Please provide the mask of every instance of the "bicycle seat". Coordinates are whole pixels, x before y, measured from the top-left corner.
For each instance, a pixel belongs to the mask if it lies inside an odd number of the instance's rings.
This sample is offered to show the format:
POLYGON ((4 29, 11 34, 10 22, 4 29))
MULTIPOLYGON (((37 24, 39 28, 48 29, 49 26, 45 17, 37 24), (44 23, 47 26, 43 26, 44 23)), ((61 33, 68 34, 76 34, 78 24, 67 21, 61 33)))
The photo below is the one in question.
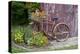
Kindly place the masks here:
POLYGON ((56 17, 52 18, 52 21, 57 21, 58 19, 59 18, 56 17))

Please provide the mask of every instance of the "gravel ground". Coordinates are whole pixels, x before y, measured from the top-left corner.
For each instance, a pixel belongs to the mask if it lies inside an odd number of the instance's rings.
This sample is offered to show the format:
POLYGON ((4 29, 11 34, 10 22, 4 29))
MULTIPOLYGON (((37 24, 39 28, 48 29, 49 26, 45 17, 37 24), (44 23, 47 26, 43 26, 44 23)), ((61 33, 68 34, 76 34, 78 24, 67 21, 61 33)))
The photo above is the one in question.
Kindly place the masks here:
POLYGON ((12 47, 13 45, 14 47, 24 49, 26 51, 31 51, 29 52, 36 51, 45 51, 58 49, 62 48, 66 49, 64 47, 77 46, 78 44, 78 37, 70 37, 72 38, 67 38, 69 39, 63 42, 57 42, 54 40, 55 41, 50 41, 50 44, 48 46, 37 48, 39 47, 33 47, 24 45, 27 47, 20 46, 14 43, 12 43, 12 47))

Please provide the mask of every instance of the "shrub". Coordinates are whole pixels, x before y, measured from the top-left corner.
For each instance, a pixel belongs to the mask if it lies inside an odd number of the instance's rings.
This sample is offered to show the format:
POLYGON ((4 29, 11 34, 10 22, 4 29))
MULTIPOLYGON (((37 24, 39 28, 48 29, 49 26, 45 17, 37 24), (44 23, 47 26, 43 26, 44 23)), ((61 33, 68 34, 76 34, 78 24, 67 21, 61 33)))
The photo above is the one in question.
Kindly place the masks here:
POLYGON ((27 43, 28 39, 30 39, 32 36, 32 28, 29 26, 28 26, 24 29, 25 31, 24 42, 27 43))
POLYGON ((44 46, 48 44, 48 40, 46 36, 42 35, 44 34, 40 32, 33 32, 33 37, 31 38, 27 41, 28 43, 28 45, 33 45, 40 46, 38 47, 44 46))
POLYGON ((23 43, 25 41, 23 39, 24 33, 22 28, 19 28, 15 30, 14 33, 14 41, 17 43, 23 43))

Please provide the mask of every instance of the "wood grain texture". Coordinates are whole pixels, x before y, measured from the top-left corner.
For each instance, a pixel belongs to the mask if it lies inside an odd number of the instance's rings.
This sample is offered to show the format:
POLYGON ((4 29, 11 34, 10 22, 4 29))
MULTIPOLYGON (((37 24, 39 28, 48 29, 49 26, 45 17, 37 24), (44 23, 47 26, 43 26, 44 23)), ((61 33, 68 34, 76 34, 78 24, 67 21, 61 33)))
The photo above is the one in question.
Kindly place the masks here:
POLYGON ((47 17, 46 18, 51 21, 51 18, 57 17, 58 19, 58 23, 63 22, 65 23, 69 26, 70 30, 71 36, 77 36, 78 30, 78 6, 76 5, 62 4, 51 4, 45 3, 41 3, 41 7, 44 11, 45 10, 47 17))

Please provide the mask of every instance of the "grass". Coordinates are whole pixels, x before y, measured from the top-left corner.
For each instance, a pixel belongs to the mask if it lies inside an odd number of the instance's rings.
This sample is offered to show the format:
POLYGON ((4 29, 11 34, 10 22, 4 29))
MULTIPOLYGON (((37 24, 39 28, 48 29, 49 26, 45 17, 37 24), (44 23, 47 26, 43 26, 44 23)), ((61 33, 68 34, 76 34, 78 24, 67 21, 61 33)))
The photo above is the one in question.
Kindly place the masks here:
MULTIPOLYGON (((50 49, 50 48, 46 50, 43 46, 43 51, 51 51, 55 50, 53 51, 60 50, 67 50, 74 49, 78 49, 78 45, 70 45, 72 46, 65 47, 54 49, 50 49)), ((12 53, 15 53, 26 52, 37 52, 33 50, 36 48, 33 49, 32 47, 31 51, 30 50, 26 48, 26 50, 24 49, 12 47, 12 53)), ((40 48, 37 49, 40 50, 40 48)))
POLYGON ((27 52, 27 50, 19 48, 13 47, 12 48, 12 53, 18 53, 23 52, 27 52))

